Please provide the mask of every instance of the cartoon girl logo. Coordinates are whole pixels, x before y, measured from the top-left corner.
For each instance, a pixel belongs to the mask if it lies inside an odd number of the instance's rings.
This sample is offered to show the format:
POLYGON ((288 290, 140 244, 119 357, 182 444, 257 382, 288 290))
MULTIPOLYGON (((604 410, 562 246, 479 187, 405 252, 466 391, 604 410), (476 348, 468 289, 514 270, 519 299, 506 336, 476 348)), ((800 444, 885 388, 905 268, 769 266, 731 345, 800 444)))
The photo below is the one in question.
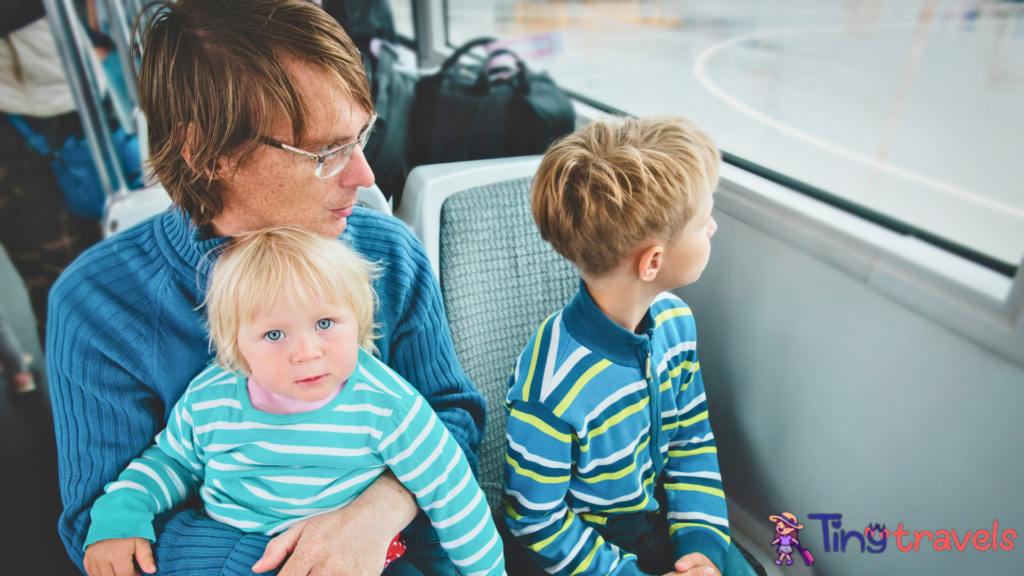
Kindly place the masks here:
POLYGON ((793 561, 791 555, 795 548, 804 559, 806 566, 812 566, 815 560, 808 550, 804 549, 797 538, 799 530, 804 529, 803 525, 798 523, 797 517, 793 514, 788 512, 783 512, 779 515, 770 516, 769 520, 776 523, 775 539, 770 544, 778 546, 777 551, 780 556, 774 563, 781 565, 785 559, 787 566, 792 565, 793 561))

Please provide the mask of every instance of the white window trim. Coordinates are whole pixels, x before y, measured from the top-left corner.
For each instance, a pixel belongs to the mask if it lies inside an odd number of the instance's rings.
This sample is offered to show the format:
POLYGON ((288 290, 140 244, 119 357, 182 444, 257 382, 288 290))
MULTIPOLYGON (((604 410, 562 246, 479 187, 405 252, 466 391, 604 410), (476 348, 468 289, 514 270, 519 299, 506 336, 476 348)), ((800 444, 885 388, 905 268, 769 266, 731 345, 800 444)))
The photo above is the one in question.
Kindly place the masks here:
MULTIPOLYGON (((732 165, 723 163, 715 210, 724 212, 841 270, 875 290, 985 348, 1024 367, 1024 270, 1010 278, 972 261, 911 236, 907 236, 732 165)), ((579 125, 599 117, 612 118, 610 114, 574 100, 579 125)))
POLYGON ((723 163, 721 184, 715 196, 715 208, 826 262, 888 297, 995 353, 1024 366, 1024 271, 1012 279, 974 262, 911 236, 906 236, 734 166, 723 163))

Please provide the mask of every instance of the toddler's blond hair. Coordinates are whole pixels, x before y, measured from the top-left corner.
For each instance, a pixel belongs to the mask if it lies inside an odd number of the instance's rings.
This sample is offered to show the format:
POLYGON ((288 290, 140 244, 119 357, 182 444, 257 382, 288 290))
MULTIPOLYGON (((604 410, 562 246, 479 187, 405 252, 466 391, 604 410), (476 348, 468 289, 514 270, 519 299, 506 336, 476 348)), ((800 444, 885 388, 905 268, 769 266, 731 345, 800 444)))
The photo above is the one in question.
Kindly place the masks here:
POLYGON ((226 370, 250 374, 249 365, 239 351, 237 340, 239 328, 252 323, 255 316, 271 308, 279 297, 293 298, 297 302, 323 302, 335 305, 350 304, 358 324, 358 345, 372 354, 376 352, 374 341, 377 336, 373 319, 378 299, 370 283, 380 274, 378 266, 365 260, 340 241, 325 238, 296 227, 276 227, 240 234, 232 239, 214 267, 205 301, 208 314, 210 342, 215 349, 217 363, 226 370))
POLYGON ((664 116, 643 118, 621 117, 610 121, 596 120, 557 142, 547 151, 533 181, 532 212, 542 237, 561 255, 576 265, 584 276, 598 277, 615 268, 642 241, 653 238, 669 241, 688 223, 718 185, 720 152, 709 135, 683 117, 664 116))

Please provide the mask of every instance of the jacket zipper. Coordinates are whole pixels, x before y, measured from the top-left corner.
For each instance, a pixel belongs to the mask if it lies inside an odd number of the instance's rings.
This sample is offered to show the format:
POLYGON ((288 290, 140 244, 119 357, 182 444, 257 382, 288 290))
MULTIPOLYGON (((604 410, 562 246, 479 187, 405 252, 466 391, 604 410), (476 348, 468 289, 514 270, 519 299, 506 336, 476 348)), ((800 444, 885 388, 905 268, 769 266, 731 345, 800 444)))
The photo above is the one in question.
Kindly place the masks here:
POLYGON ((660 454, 661 408, 660 387, 652 373, 651 366, 651 336, 648 332, 647 349, 645 353, 645 368, 650 398, 651 416, 651 432, 650 453, 656 472, 655 477, 660 476, 664 466, 664 462, 660 454))

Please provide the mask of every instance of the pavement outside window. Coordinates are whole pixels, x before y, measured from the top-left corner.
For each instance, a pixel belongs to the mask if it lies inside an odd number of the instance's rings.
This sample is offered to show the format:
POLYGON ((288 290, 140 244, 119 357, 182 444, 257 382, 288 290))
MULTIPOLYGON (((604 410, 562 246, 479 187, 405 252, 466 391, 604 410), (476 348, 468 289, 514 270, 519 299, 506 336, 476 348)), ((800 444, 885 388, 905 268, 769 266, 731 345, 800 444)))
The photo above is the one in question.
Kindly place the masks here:
POLYGON ((1024 2, 936 0, 897 1, 873 0, 691 0, 607 1, 446 0, 448 40, 453 46, 486 34, 513 39, 539 34, 550 39, 521 45, 551 47, 526 60, 532 68, 547 70, 561 86, 632 114, 678 113, 689 117, 710 132, 724 150, 1015 266, 1024 255, 1024 168, 1020 159, 1024 138, 1024 2))

